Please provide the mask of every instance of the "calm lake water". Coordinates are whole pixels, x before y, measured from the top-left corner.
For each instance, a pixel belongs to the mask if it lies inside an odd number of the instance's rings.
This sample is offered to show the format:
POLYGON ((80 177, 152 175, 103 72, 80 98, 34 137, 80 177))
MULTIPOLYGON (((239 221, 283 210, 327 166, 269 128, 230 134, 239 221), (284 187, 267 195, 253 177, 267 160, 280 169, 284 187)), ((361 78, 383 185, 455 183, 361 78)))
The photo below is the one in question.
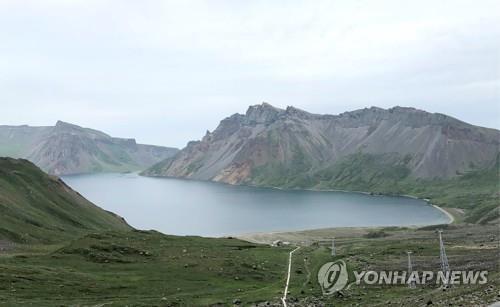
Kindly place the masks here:
POLYGON ((317 228, 351 226, 393 226, 424 225, 446 223, 449 219, 440 211, 422 201, 409 198, 399 197, 372 196, 356 193, 336 192, 293 191, 237 186, 232 186, 214 183, 176 179, 143 177, 136 174, 125 174, 107 173, 63 177, 64 181, 91 201, 103 208, 121 215, 133 226, 140 229, 154 229, 168 234, 185 235, 220 236, 259 232, 312 229, 317 228))

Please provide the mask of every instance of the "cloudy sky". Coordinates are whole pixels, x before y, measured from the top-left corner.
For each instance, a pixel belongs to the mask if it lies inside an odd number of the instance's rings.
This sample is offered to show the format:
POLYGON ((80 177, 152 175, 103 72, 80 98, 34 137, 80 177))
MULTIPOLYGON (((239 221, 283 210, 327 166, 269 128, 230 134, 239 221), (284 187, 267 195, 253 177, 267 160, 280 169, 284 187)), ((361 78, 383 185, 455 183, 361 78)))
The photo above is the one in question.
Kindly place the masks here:
POLYGON ((313 112, 334 114, 374 105, 379 107, 412 106, 432 112, 445 113, 474 124, 500 128, 500 0, 445 1, 352 1, 236 1, 160 1, 48 0, 44 1, 0 0, 0 124, 53 125, 58 119, 101 130, 114 136, 135 137, 139 142, 182 147, 190 140, 201 138, 207 129, 213 130, 221 119, 237 112, 242 113, 250 106, 265 101, 279 107, 291 105, 313 112))

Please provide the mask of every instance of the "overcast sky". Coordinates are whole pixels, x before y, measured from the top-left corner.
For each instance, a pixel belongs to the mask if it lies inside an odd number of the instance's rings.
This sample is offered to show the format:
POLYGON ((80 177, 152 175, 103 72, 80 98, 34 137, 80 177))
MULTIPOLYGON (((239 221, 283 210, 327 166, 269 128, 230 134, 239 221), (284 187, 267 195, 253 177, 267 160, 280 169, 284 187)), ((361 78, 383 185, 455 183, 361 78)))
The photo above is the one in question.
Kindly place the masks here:
POLYGON ((500 1, 459 1, 379 1, 235 1, 134 1, 74 0, 44 1, 0 0, 0 124, 53 125, 58 119, 101 130, 114 136, 137 138, 138 142, 182 147, 190 140, 201 138, 207 129, 213 130, 220 120, 236 112, 244 113, 248 106, 265 101, 279 107, 291 105, 311 112, 335 114, 365 107, 411 106, 433 112, 444 113, 474 124, 500 128, 500 1))

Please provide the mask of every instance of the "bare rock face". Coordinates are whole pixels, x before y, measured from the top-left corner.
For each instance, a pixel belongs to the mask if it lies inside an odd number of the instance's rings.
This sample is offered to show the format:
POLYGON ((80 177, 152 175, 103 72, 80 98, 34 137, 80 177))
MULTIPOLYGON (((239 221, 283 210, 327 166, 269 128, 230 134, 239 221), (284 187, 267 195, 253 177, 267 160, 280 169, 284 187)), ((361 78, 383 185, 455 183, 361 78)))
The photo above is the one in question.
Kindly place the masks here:
POLYGON ((144 172, 144 175, 180 177, 215 181, 236 184, 289 185, 290 180, 297 180, 292 186, 302 187, 314 185, 333 176, 339 180, 356 177, 357 167, 360 173, 373 168, 372 174, 384 174, 404 178, 408 177, 429 179, 440 178, 450 178, 469 171, 493 167, 499 153, 500 131, 474 126, 442 114, 434 114, 412 108, 396 107, 387 110, 375 107, 334 115, 317 115, 292 107, 280 109, 265 103, 249 107, 245 115, 235 114, 223 120, 215 131, 207 133, 201 141, 191 142, 175 156, 161 162, 144 172))
POLYGON ((162 160, 174 155, 178 150, 174 148, 139 144, 133 139, 114 138, 102 132, 59 121, 52 127, 8 126, 0 126, 0 156, 8 156, 16 158, 26 158, 50 174, 62 175, 106 171, 131 171, 144 169, 162 160))

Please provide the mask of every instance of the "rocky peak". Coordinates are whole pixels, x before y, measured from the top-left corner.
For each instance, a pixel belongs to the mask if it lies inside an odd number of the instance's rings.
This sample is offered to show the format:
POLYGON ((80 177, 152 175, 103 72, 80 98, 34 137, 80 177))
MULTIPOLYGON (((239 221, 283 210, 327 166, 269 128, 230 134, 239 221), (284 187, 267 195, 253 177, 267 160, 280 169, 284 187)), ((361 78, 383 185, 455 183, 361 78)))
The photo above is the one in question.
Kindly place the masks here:
POLYGON ((297 108, 292 106, 288 106, 285 111, 285 112, 287 115, 297 117, 303 119, 309 119, 315 116, 318 116, 313 114, 297 108))
POLYGON ((458 125, 463 125, 466 124, 452 117, 437 113, 431 113, 410 107, 403 107, 397 106, 387 109, 376 107, 371 107, 343 113, 338 116, 345 121, 350 121, 351 124, 356 125, 375 124, 381 121, 400 122, 407 126, 415 128, 430 125, 440 125, 440 126, 449 124, 458 125))
POLYGON ((119 144, 125 146, 137 146, 137 143, 135 139, 133 138, 116 138, 114 137, 110 139, 117 144, 119 144))
POLYGON ((248 123, 267 124, 274 122, 278 117, 280 113, 284 112, 284 110, 275 107, 265 102, 261 103, 263 104, 258 105, 250 106, 247 111, 245 116, 248 123))
POLYGON ((59 129, 80 129, 82 128, 76 125, 59 120, 56 123, 55 127, 59 129))
POLYGON ((80 134, 85 131, 84 130, 83 128, 76 125, 58 120, 52 131, 56 135, 60 135, 64 134, 64 135, 68 134, 75 135, 80 134))
POLYGON ((404 122, 411 126, 421 126, 425 125, 442 126, 446 126, 451 125, 456 126, 469 127, 472 126, 455 118, 439 113, 432 113, 410 107, 403 107, 397 106, 387 110, 390 115, 394 118, 404 122))
POLYGON ((86 128, 73 124, 58 120, 55 125, 53 129, 53 132, 57 134, 65 134, 80 135, 80 134, 94 139, 99 138, 111 138, 110 136, 104 133, 97 130, 86 128))
POLYGON ((411 107, 394 106, 394 107, 388 109, 389 112, 394 113, 428 113, 428 112, 411 107))

